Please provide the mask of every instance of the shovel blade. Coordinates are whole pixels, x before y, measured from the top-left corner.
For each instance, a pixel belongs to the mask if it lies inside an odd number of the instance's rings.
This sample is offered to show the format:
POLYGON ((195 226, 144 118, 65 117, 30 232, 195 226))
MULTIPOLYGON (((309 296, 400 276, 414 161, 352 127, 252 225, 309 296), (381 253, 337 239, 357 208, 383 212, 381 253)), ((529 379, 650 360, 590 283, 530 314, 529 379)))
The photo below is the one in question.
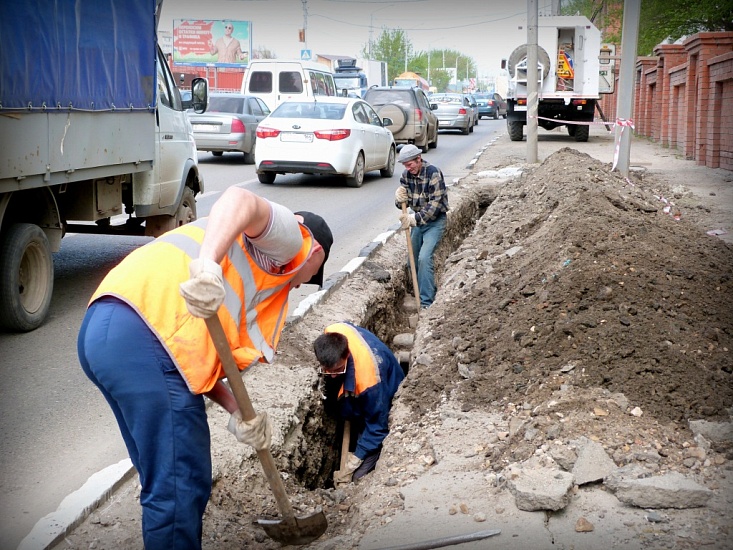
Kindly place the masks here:
POLYGON ((293 522, 289 522, 285 520, 271 519, 258 519, 258 523, 264 530, 269 537, 282 544, 297 545, 305 545, 319 538, 326 530, 328 526, 326 517, 322 510, 304 517, 295 517, 293 522))

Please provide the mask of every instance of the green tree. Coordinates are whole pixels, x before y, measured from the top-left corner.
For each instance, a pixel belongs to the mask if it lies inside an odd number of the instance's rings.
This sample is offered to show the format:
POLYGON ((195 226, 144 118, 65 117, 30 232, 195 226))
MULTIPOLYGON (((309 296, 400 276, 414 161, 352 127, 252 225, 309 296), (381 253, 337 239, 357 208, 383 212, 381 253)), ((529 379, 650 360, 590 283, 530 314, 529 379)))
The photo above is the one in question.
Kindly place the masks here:
MULTIPOLYGON (((733 2, 721 0, 641 0, 641 6, 637 54, 642 55, 651 55, 655 47, 666 40, 675 41, 680 38, 703 31, 733 31, 733 2)), ((563 4, 562 13, 566 15, 582 14, 589 18, 598 27, 604 30, 604 40, 619 44, 623 17, 623 2, 619 0, 569 0, 563 4)))
POLYGON ((409 57, 412 50, 412 46, 403 30, 399 29, 391 29, 383 28, 377 40, 364 46, 361 53, 362 57, 368 58, 371 51, 371 59, 382 61, 386 62, 388 67, 388 81, 391 82, 400 74, 404 71, 406 57, 409 65, 409 57))

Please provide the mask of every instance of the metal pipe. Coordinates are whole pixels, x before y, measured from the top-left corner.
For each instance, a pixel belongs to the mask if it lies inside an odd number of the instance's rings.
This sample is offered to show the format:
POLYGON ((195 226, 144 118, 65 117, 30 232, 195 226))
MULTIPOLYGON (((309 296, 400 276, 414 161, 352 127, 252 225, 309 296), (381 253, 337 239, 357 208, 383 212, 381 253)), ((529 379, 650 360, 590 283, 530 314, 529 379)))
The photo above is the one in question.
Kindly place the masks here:
POLYGON ((426 550, 470 542, 480 540, 500 534, 500 529, 482 531, 461 535, 457 535, 434 539, 403 545, 387 547, 380 550, 426 550))

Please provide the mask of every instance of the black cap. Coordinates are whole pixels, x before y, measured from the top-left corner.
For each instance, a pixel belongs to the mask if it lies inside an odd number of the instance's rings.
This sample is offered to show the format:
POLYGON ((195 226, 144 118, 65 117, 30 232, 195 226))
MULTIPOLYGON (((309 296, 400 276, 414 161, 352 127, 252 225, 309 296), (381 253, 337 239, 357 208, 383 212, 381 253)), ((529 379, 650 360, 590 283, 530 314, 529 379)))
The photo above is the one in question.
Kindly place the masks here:
POLYGON ((330 249, 333 243, 333 235, 328 225, 322 217, 313 213, 305 211, 294 212, 303 218, 303 223, 310 231, 315 239, 322 247, 325 253, 325 257, 323 263, 318 271, 306 284, 315 284, 322 287, 324 276, 324 270, 325 264, 329 256, 330 249))

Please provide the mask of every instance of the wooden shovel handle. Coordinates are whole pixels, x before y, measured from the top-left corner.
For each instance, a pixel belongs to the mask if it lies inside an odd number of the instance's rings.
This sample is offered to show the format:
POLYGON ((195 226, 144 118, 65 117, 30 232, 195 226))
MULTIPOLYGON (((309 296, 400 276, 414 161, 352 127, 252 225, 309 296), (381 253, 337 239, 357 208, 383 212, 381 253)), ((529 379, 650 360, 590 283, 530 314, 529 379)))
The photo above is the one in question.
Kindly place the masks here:
MULTIPOLYGON (((418 314, 419 317, 420 298, 417 275, 411 237, 411 230, 409 225, 406 232, 407 245, 413 285, 414 293, 417 302, 418 314)), ((407 214, 407 207, 406 203, 402 203, 402 210, 403 214, 407 214)))
POLYGON ((350 443, 350 434, 351 430, 350 421, 346 420, 344 422, 343 431, 341 452, 340 461, 340 470, 343 470, 345 468, 346 462, 348 456, 350 443))
MULTIPOLYGON (((243 420, 253 420, 256 415, 240 372, 235 361, 219 317, 215 315, 205 319, 206 325, 218 354, 228 381, 241 412, 243 420)), ((286 494, 284 484, 275 464, 269 448, 256 451, 271 489, 275 497, 278 508, 283 517, 284 521, 293 526, 297 526, 294 511, 286 494)))

